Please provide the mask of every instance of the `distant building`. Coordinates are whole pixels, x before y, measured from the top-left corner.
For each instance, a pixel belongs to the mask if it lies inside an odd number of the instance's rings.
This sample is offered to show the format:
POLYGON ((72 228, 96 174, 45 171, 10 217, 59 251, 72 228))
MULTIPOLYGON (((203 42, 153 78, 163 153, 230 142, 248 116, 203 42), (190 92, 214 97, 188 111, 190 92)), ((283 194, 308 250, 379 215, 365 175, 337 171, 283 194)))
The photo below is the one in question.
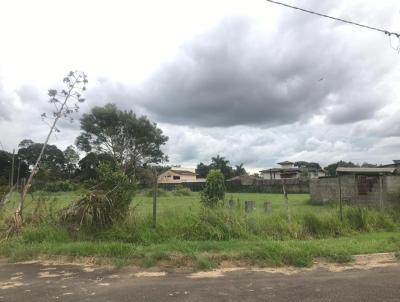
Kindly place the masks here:
POLYGON ((205 182, 205 179, 197 178, 196 174, 193 170, 189 169, 179 168, 173 168, 163 173, 158 176, 158 183, 163 184, 173 184, 188 183, 201 182, 205 182))
POLYGON ((320 178, 311 180, 310 185, 310 196, 313 203, 337 202, 340 200, 354 204, 365 205, 378 205, 382 207, 388 203, 399 202, 397 196, 400 189, 400 177, 396 172, 396 168, 392 167, 376 167, 370 168, 348 167, 338 167, 336 171, 337 176, 320 178))
POLYGON ((295 167, 293 162, 288 161, 284 161, 277 164, 281 166, 280 168, 273 168, 260 171, 261 178, 266 179, 286 179, 299 178, 305 174, 310 178, 316 178, 321 177, 326 175, 325 171, 321 169, 311 168, 305 168, 295 167))

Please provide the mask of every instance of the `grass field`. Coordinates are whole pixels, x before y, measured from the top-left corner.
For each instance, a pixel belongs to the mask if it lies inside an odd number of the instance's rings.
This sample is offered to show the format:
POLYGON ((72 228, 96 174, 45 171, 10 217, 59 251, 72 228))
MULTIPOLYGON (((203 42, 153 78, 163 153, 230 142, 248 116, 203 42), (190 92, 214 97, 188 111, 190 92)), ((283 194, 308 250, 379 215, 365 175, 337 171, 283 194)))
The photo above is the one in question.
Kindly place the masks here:
MULTIPOLYGON (((395 252, 400 250, 400 214, 398 210, 381 212, 377 210, 345 207, 343 221, 339 220, 338 208, 334 205, 317 206, 308 204, 309 194, 289 194, 289 201, 293 219, 292 225, 288 225, 286 212, 282 195, 276 194, 243 193, 227 194, 226 199, 239 200, 240 207, 232 209, 221 207, 210 209, 201 206, 199 193, 192 193, 188 196, 177 196, 169 192, 158 198, 157 229, 151 228, 152 198, 146 193, 137 194, 133 200, 126 220, 115 224, 112 229, 104 231, 95 230, 74 232, 69 232, 57 225, 57 211, 81 196, 82 192, 44 194, 36 193, 28 198, 25 217, 41 217, 40 222, 35 222, 24 228, 22 234, 0 244, 0 254, 14 261, 32 259, 41 256, 94 257, 112 262, 117 265, 134 264, 147 267, 156 265, 189 266, 201 269, 214 267, 224 261, 228 261, 241 264, 309 266, 315 257, 324 257, 339 262, 351 260, 352 254, 379 252, 395 252), (255 200, 257 205, 255 212, 248 214, 244 213, 243 204, 245 200, 255 200), (262 206, 265 201, 272 202, 272 213, 265 213, 262 206)), ((12 200, 0 214, 0 223, 9 217, 17 202, 17 195, 12 200)))

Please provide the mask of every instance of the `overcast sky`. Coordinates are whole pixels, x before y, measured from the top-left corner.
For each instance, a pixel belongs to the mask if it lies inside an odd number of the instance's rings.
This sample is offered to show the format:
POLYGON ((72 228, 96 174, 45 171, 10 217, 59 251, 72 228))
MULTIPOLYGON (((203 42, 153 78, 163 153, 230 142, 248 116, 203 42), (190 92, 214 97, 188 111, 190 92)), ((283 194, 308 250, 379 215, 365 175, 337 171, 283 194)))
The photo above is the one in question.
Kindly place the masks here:
MULTIPOLYGON (((340 160, 359 162, 388 163, 393 159, 400 159, 400 84, 399 54, 393 49, 399 42, 383 34, 295 11, 260 0, 226 0, 113 1, 0 0, 0 142, 5 149, 12 151, 24 137, 41 143, 49 129, 41 122, 40 113, 52 110, 46 96, 48 88, 57 87, 68 70, 84 70, 89 77, 90 84, 86 95, 87 101, 76 118, 94 106, 112 102, 124 109, 131 109, 140 114, 144 114, 157 123, 170 138, 164 149, 171 163, 191 168, 201 161, 208 162, 211 156, 219 154, 229 159, 233 165, 242 163, 252 171, 270 167, 283 160, 319 161, 323 165, 340 160)), ((281 0, 295 5, 366 24, 400 32, 400 4, 398 0, 325 0, 281 0)), ((73 143, 79 132, 79 121, 73 124, 61 123, 61 133, 50 140, 61 148, 73 143)))

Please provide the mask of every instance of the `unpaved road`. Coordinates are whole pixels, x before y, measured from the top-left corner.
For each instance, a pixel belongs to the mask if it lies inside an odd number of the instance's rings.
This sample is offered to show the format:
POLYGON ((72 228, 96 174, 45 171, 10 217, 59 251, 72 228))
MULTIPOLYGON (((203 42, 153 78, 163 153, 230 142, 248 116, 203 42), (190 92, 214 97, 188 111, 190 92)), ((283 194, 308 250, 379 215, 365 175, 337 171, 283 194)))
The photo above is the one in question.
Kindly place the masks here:
POLYGON ((9 264, 3 261, 0 265, 0 301, 16 302, 63 301, 92 301, 96 302, 109 301, 155 301, 159 302, 166 301, 291 301, 400 301, 400 264, 394 263, 388 266, 365 269, 356 268, 335 272, 329 271, 324 268, 287 273, 247 270, 227 270, 193 274, 180 272, 141 272, 132 268, 116 269, 74 265, 65 265, 46 263, 31 263, 9 264))

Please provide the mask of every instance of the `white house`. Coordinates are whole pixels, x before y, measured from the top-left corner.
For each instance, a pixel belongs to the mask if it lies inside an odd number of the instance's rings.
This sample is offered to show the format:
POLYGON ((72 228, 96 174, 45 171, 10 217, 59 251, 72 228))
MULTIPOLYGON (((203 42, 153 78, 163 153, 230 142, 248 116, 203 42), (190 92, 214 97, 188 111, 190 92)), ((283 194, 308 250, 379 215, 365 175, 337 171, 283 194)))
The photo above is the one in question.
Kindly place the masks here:
POLYGON ((309 178, 317 178, 326 175, 324 170, 320 169, 313 169, 309 168, 305 169, 303 168, 295 167, 293 162, 288 161, 284 161, 277 164, 281 166, 280 168, 273 168, 260 171, 261 177, 264 179, 287 179, 300 178, 303 172, 307 172, 309 178))
POLYGON ((173 184, 177 184, 187 182, 205 182, 205 179, 199 179, 196 177, 196 173, 192 170, 191 169, 179 168, 171 168, 171 169, 163 173, 158 176, 158 183, 163 184, 161 183, 169 184, 167 183, 173 184))

